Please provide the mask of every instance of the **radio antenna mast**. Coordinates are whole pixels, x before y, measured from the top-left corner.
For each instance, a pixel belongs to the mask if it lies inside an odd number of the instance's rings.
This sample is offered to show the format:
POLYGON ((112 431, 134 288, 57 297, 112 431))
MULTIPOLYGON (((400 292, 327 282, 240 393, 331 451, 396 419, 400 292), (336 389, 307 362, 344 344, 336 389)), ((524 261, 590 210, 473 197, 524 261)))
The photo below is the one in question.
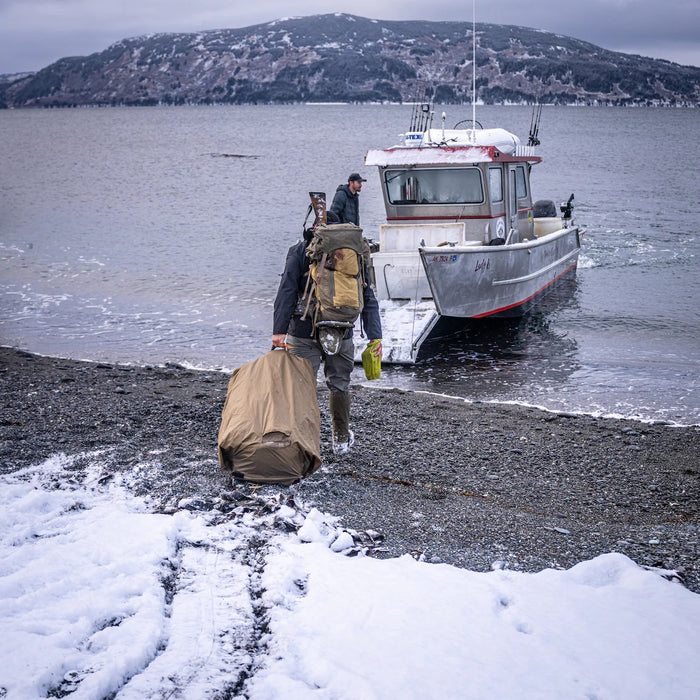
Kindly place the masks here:
POLYGON ((472 135, 471 139, 474 143, 476 139, 475 135, 476 125, 475 113, 476 99, 476 62, 475 58, 476 54, 476 44, 475 21, 475 12, 476 0, 472 0, 472 7, 473 11, 472 15, 472 135))

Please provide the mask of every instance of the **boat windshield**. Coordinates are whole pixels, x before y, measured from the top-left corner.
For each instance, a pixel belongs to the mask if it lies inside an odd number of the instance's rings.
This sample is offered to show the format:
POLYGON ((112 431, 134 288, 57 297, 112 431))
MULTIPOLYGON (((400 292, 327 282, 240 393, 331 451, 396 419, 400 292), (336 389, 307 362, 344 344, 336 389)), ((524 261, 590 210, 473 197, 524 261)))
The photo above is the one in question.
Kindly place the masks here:
POLYGON ((484 191, 480 169, 473 167, 467 168, 435 168, 387 169, 384 174, 388 197, 390 204, 479 204, 484 202, 484 191))

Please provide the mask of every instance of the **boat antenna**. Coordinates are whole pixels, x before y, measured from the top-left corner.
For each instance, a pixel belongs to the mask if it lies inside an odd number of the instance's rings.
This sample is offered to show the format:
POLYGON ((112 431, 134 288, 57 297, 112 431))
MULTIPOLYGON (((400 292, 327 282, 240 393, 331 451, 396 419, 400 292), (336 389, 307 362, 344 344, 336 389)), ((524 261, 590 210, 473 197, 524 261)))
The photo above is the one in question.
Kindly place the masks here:
POLYGON ((539 99, 540 82, 538 79, 535 96, 535 101, 533 104, 533 110, 531 118, 531 122, 530 131, 528 139, 528 146, 536 146, 540 145, 540 141, 538 137, 542 110, 542 105, 539 99))
POLYGON ((416 131, 422 131, 423 117, 423 110, 425 87, 419 98, 419 103, 417 107, 416 124, 416 131))
POLYGON ((472 128, 471 139, 474 143, 476 139, 475 131, 476 127, 475 111, 476 103, 476 43, 475 20, 475 12, 476 0, 472 0, 472 82, 472 128))
POLYGON ((416 121, 417 107, 418 99, 417 94, 414 100, 412 110, 410 125, 409 131, 413 133, 416 129, 416 121))
POLYGON ((535 137, 536 145, 540 145, 539 134, 540 125, 542 110, 542 104, 541 101, 538 105, 537 115, 535 127, 535 137))

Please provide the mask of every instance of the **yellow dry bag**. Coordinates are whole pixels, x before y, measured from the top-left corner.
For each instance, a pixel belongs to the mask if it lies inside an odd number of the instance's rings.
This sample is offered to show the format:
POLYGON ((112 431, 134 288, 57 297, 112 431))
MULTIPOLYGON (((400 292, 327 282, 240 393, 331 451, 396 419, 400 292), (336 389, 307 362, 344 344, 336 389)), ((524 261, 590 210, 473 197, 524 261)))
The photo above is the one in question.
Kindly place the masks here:
POLYGON ((368 380, 372 380, 379 379, 381 374, 381 354, 373 355, 373 352, 381 342, 379 338, 368 343, 367 347, 362 354, 362 362, 365 375, 368 380))

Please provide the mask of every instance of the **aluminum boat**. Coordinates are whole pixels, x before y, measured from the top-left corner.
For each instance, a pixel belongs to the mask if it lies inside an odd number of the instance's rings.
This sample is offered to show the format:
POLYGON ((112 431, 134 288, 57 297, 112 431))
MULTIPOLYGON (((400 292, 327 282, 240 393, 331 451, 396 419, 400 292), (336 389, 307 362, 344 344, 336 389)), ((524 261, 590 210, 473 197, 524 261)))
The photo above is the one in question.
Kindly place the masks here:
POLYGON ((530 186, 530 169, 542 159, 534 153, 539 141, 533 128, 526 146, 513 134, 501 128, 484 129, 472 118, 447 130, 443 112, 441 128, 432 128, 433 113, 429 104, 415 106, 410 131, 400 136, 400 143, 389 148, 367 151, 365 165, 378 168, 387 221, 379 227, 378 246, 371 255, 370 274, 379 301, 383 331, 384 363, 414 363, 422 343, 446 321, 519 316, 530 310, 564 276, 575 274, 583 231, 573 219, 573 194, 558 209, 552 200, 533 201, 530 186))

